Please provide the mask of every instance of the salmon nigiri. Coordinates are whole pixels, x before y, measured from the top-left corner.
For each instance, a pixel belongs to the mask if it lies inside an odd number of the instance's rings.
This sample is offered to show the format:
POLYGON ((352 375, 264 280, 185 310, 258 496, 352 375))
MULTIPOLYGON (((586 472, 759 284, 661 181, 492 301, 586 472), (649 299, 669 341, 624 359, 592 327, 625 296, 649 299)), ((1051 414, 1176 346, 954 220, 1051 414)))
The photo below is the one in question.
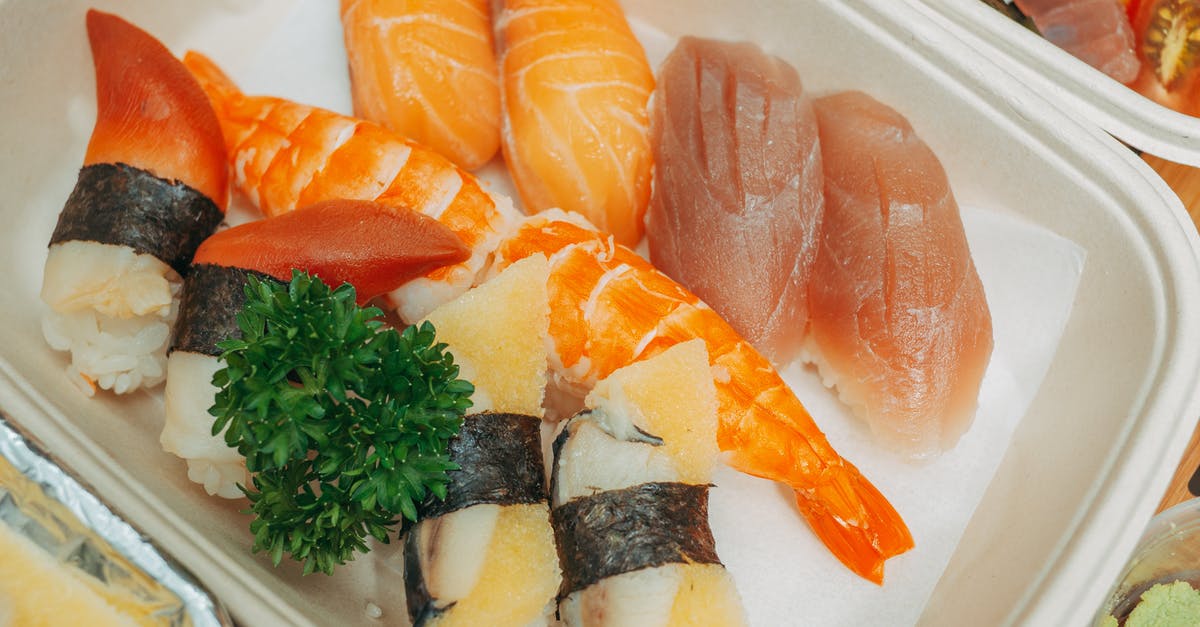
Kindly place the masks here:
POLYGON ((500 143, 500 98, 488 0, 341 0, 341 14, 349 66, 355 114, 432 148, 468 171, 484 165, 495 155, 500 143))
POLYGON ((779 58, 766 55, 756 45, 683 37, 661 66, 651 112, 651 125, 655 157, 654 184, 646 235, 652 262, 711 306, 757 349, 780 364, 791 360, 799 349, 808 317, 807 289, 815 258, 824 205, 820 148, 815 115, 796 70, 779 58))
POLYGON ((244 289, 250 274, 265 280, 289 282, 293 269, 303 270, 334 286, 350 282, 362 303, 434 268, 463 261, 470 252, 450 229, 429 217, 407 209, 383 206, 369 201, 336 200, 319 203, 286 214, 233 227, 209 237, 197 250, 184 286, 179 316, 168 357, 164 409, 166 418, 160 438, 163 448, 187 461, 189 479, 201 484, 209 494, 232 499, 243 495, 237 485, 248 485, 243 456, 212 431, 214 417, 208 413, 218 389, 212 385, 213 374, 220 368, 218 342, 242 337, 236 320, 245 301, 244 289))
POLYGON ((772 365, 711 309, 632 250, 614 242, 612 237, 576 222, 578 218, 555 210, 532 216, 498 248, 494 271, 536 253, 549 256, 550 368, 557 383, 576 392, 588 390, 618 369, 658 354, 670 347, 697 337, 705 342, 718 404, 717 446, 730 454, 728 462, 740 471, 781 482, 794 490, 798 508, 827 547, 855 573, 880 584, 886 560, 913 548, 912 536, 898 513, 876 487, 834 449, 772 365))
POLYGON ((470 256, 461 263, 444 266, 399 287, 392 295, 401 317, 409 323, 420 319, 435 307, 464 293, 475 281, 492 251, 517 217, 509 199, 487 193, 475 177, 429 149, 373 123, 276 97, 245 95, 211 60, 199 53, 188 52, 183 63, 194 73, 214 104, 233 167, 234 186, 268 216, 283 214, 305 205, 338 198, 368 200, 418 211, 448 226, 470 250, 470 256))
POLYGON ((502 85, 503 125, 502 146, 505 160, 528 213, 556 207, 582 214, 602 230, 613 234, 623 244, 635 246, 643 234, 643 219, 650 193, 651 156, 646 106, 655 82, 643 49, 633 34, 616 0, 505 0, 496 23, 502 85))
POLYGON ((826 210, 824 228, 810 292, 811 324, 807 343, 825 381, 834 383, 842 400, 867 421, 877 438, 907 454, 926 457, 953 446, 973 419, 981 383, 992 349, 991 318, 982 285, 972 261, 959 211, 941 164, 903 116, 861 92, 845 92, 815 100, 824 159, 826 210))
POLYGON ((156 38, 117 16, 90 9, 86 18, 96 77, 97 117, 75 188, 65 204, 51 238, 40 297, 50 308, 43 322, 44 336, 52 348, 71 352, 70 375, 89 395, 97 387, 123 393, 155 385, 163 380, 167 346, 178 303, 179 285, 197 246, 223 219, 228 193, 228 166, 220 127, 206 95, 184 66, 156 38))

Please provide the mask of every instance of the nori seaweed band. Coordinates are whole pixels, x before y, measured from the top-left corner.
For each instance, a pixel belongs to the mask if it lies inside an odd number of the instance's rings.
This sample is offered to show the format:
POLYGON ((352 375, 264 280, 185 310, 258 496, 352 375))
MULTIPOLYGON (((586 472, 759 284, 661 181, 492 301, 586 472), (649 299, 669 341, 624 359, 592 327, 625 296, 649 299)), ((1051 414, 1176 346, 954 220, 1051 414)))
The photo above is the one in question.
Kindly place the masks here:
POLYGON ((182 276, 186 275, 194 252, 201 242, 211 234, 225 216, 212 200, 185 184, 166 180, 129 165, 119 163, 89 165, 80 170, 76 185, 59 216, 50 244, 77 240, 127 246, 138 253, 148 253, 167 263, 182 276))
MULTIPOLYGON (((417 522, 434 518, 475 505, 488 504, 508 505, 542 503, 547 502, 540 434, 541 419, 533 416, 505 413, 486 412, 465 417, 458 435, 448 443, 448 458, 460 466, 460 470, 446 472, 449 479, 445 500, 439 500, 431 496, 418 505, 417 522)), ((427 589, 420 565, 419 533, 411 532, 415 523, 404 519, 401 533, 404 538, 403 561, 407 608, 413 627, 420 627, 450 608, 453 604, 439 608, 427 589)))
POLYGON ((170 352, 179 350, 217 356, 223 352, 215 345, 223 340, 242 338, 236 320, 237 314, 242 310, 245 300, 244 288, 250 275, 278 283, 276 279, 256 271, 210 264, 198 264, 193 266, 184 281, 178 317, 174 329, 170 352))
POLYGON ((572 500, 552 511, 551 522, 555 533, 563 575, 560 599, 611 576, 672 563, 720 564, 708 520, 708 486, 668 482, 654 482, 618 490, 606 491, 572 500))
MULTIPOLYGON (((541 503, 547 501, 540 435, 541 420, 534 416, 506 413, 486 412, 466 417, 458 435, 449 442, 447 452, 450 460, 460 466, 460 470, 447 472, 446 499, 440 500, 431 495, 418 506, 418 521, 443 515, 478 504, 492 504, 507 505, 541 503)), ((406 520, 406 527, 412 524, 406 520)))

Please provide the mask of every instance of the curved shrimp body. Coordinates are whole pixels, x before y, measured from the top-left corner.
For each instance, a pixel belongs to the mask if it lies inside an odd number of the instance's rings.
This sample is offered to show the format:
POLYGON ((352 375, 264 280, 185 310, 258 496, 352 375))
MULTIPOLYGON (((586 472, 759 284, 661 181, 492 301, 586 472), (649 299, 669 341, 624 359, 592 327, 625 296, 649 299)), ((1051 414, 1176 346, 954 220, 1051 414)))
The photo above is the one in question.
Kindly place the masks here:
POLYGON ((706 342, 719 402, 718 446, 732 453, 730 465, 746 473, 786 483, 795 490, 798 506, 818 536, 843 563, 860 575, 880 584, 885 560, 913 547, 912 537, 896 510, 856 468, 837 454, 775 369, 710 308, 631 250, 614 242, 613 238, 577 223, 560 213, 551 212, 532 217, 496 250, 498 269, 529 255, 543 252, 550 259, 551 368, 565 383, 585 390, 620 367, 654 355, 671 346, 696 337, 706 342))
POLYGON ((372 123, 276 97, 244 95, 207 57, 190 51, 183 60, 213 101, 233 167, 234 186, 269 217, 317 202, 335 199, 372 200, 382 204, 412 209, 434 218, 451 229, 472 253, 465 262, 440 268, 401 287, 391 294, 403 319, 410 321, 421 319, 436 306, 468 290, 490 254, 515 222, 516 213, 507 198, 495 197, 483 190, 476 178, 433 151, 372 123))

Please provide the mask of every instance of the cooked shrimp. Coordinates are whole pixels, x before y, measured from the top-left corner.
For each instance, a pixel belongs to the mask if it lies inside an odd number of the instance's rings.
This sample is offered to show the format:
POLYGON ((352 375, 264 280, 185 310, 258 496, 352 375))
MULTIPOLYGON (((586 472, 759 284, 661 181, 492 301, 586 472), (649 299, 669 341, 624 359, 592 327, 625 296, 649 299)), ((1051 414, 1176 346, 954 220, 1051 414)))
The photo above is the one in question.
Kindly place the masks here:
POLYGON ((657 270, 631 250, 560 212, 548 212, 531 217, 497 249, 497 269, 529 255, 543 253, 549 257, 551 369, 563 384, 585 391, 618 368, 654 355, 671 346, 696 337, 706 342, 719 404, 718 446, 732 453, 730 464, 742 472, 782 482, 794 489, 799 509, 828 548, 855 573, 881 584, 885 560, 910 549, 914 542, 904 522, 884 496, 829 444, 808 413, 774 368, 703 302, 657 270))
POLYGON ((500 100, 496 60, 493 45, 488 0, 341 0, 341 15, 349 64, 355 114, 429 146, 464 168, 475 169, 487 163, 498 151, 500 140, 500 100))
POLYGON ((234 186, 270 217, 316 202, 339 198, 376 201, 382 204, 410 208, 432 217, 449 227, 471 251, 471 257, 459 264, 442 267, 397 289, 392 295, 402 319, 411 322, 422 318, 435 307, 468 290, 490 254, 517 217, 509 199, 484 192, 477 179, 433 151, 372 123, 275 97, 244 95, 210 59, 191 51, 183 59, 213 101, 233 167, 234 186))

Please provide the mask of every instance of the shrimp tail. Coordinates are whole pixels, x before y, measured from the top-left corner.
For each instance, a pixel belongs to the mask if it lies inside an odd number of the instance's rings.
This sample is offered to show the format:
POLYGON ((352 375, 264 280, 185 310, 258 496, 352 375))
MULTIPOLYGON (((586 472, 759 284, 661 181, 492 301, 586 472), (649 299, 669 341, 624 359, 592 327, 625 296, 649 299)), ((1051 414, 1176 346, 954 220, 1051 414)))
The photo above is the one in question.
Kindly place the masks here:
POLYGON ((796 491, 796 500, 800 510, 817 536, 841 562, 857 574, 877 584, 882 584, 885 560, 914 548, 914 542, 910 532, 898 513, 883 495, 848 462, 828 469, 828 480, 811 489, 796 491))

